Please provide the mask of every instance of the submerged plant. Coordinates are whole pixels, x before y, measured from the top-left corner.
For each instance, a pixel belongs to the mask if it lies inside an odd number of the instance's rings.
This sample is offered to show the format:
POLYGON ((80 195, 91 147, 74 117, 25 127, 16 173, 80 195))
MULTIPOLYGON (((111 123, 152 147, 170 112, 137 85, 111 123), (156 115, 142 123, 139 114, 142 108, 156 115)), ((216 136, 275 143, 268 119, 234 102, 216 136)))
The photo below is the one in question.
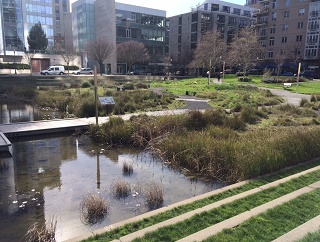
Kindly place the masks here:
POLYGON ((56 217, 52 217, 47 223, 44 223, 36 222, 30 226, 27 232, 24 237, 24 241, 29 242, 52 242, 56 241, 55 236, 57 221, 56 217))
POLYGON ((103 199, 100 195, 94 194, 88 194, 83 200, 80 204, 80 212, 81 220, 86 224, 93 225, 102 221, 108 213, 109 206, 106 200, 103 199))
POLYGON ((111 185, 111 192, 115 198, 119 198, 117 199, 128 197, 131 191, 131 187, 129 183, 123 180, 115 180, 111 185))
POLYGON ((122 171, 124 175, 131 175, 133 172, 133 168, 132 164, 127 163, 129 162, 124 162, 123 165, 122 171))
POLYGON ((164 193, 163 189, 160 185, 155 182, 150 182, 145 185, 144 191, 146 199, 146 204, 148 205, 149 209, 155 209, 161 207, 163 203, 164 199, 164 193))

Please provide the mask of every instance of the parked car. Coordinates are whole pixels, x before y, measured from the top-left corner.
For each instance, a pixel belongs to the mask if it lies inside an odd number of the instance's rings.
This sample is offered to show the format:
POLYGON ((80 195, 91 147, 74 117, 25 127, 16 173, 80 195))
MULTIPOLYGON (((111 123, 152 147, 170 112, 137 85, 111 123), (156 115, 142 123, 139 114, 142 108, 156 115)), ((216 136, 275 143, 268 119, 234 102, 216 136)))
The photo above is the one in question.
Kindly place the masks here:
POLYGON ((300 72, 300 77, 306 78, 309 79, 320 79, 320 74, 314 71, 304 71, 300 72))
POLYGON ((77 70, 72 73, 78 75, 83 74, 93 74, 93 70, 90 68, 82 68, 79 70, 77 70))
POLYGON ((127 74, 132 75, 145 75, 145 71, 143 70, 136 69, 134 70, 129 71, 129 73, 127 74))
POLYGON ((41 71, 40 74, 45 75, 61 75, 65 74, 65 70, 64 66, 50 66, 46 69, 41 71))

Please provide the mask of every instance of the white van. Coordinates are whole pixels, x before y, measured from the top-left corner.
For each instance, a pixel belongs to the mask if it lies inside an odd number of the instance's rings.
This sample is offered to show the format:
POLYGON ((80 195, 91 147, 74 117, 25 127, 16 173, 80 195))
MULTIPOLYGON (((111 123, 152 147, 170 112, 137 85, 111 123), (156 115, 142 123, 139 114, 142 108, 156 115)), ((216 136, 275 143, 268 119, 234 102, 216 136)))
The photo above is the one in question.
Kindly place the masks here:
POLYGON ((65 70, 64 66, 49 66, 46 70, 42 70, 40 73, 40 74, 45 75, 61 75, 65 74, 65 70))

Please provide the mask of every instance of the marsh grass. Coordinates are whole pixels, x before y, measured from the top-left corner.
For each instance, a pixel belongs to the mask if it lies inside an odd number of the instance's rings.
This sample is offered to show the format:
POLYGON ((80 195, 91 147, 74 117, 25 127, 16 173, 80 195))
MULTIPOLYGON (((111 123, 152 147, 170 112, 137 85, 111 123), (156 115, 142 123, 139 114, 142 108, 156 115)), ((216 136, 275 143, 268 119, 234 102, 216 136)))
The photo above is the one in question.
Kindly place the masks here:
POLYGON ((85 224, 89 225, 93 225, 102 222, 105 217, 108 213, 109 209, 109 205, 107 201, 100 196, 102 195, 94 194, 89 194, 84 198, 80 204, 80 215, 81 221, 85 224))
POLYGON ((149 209, 155 209, 161 207, 163 203, 164 199, 164 193, 163 189, 160 184, 159 184, 155 182, 147 182, 144 186, 143 191, 145 196, 146 202, 147 205, 149 209))
POLYGON ((123 164, 122 171, 124 175, 126 175, 130 176, 133 172, 133 165, 131 163, 125 162, 123 164))
POLYGON ((111 185, 111 192, 114 197, 118 199, 124 198, 128 197, 131 192, 131 185, 127 181, 121 180, 115 180, 111 185))
POLYGON ((30 226, 23 239, 26 242, 52 242, 56 241, 55 236, 57 221, 56 217, 51 217, 49 221, 43 224, 42 223, 36 222, 30 226))

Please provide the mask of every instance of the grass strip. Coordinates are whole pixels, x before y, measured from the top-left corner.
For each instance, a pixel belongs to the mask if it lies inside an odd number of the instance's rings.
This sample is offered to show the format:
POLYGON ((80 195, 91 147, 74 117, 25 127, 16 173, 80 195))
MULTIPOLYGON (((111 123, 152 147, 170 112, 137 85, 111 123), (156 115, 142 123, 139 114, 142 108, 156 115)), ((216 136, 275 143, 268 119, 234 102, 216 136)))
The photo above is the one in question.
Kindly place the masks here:
POLYGON ((300 196, 297 198, 282 205, 276 207, 250 219, 236 227, 231 229, 226 229, 204 241, 211 242, 217 242, 221 241, 225 242, 232 241, 250 241, 254 242, 261 241, 271 241, 290 231, 295 228, 320 214, 320 189, 316 189, 316 190, 300 196))
POLYGON ((84 241, 110 241, 114 240, 126 235, 169 219, 190 211, 224 199, 241 193, 249 190, 266 184, 283 178, 291 175, 314 167, 320 165, 320 160, 317 161, 308 163, 303 165, 284 170, 280 172, 254 180, 240 187, 227 191, 221 193, 193 203, 181 206, 169 211, 164 212, 159 214, 142 220, 134 223, 128 224, 118 228, 112 230, 106 233, 93 236, 84 241))
POLYGON ((198 214, 181 222, 168 226, 160 228, 153 232, 147 233, 144 237, 134 240, 135 242, 140 241, 176 241, 220 222, 242 213, 280 197, 313 183, 319 180, 320 176, 320 171, 317 171, 291 180, 278 186, 267 189, 260 192, 235 201, 221 206, 215 209, 198 214))
POLYGON ((320 240, 320 229, 319 231, 312 233, 310 233, 303 238, 304 239, 299 240, 299 242, 319 242, 320 240))

